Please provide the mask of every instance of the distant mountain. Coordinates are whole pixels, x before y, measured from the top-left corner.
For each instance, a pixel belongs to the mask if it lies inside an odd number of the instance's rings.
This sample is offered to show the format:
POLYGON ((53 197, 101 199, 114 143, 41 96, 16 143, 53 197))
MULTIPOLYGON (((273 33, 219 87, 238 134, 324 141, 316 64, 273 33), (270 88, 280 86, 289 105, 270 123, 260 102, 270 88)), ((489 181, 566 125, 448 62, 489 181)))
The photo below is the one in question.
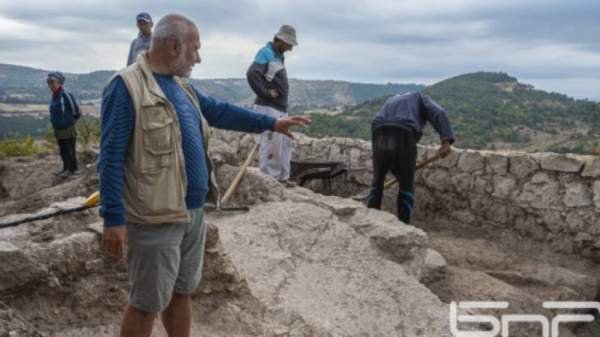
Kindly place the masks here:
MULTIPOLYGON (((301 106, 306 107, 334 106, 358 104, 375 97, 415 90, 420 90, 424 86, 413 84, 377 84, 357 83, 338 81, 323 81, 290 79, 290 104, 292 108, 301 106)), ((26 67, 6 64, 0 64, 0 102, 9 103, 47 103, 49 95, 45 81, 48 71, 26 67)), ((199 88, 209 94, 238 104, 250 104, 254 97, 245 79, 237 79, 193 79, 192 82, 199 88)), ((81 100, 95 100, 100 99, 103 88, 114 72, 110 71, 97 71, 87 74, 76 74, 66 73, 66 86, 81 100)))
MULTIPOLYGON (((49 71, 20 66, 4 64, 0 64, 0 102, 9 103, 47 103, 49 99, 49 92, 46 83, 46 77, 49 71)), ((99 98, 103 87, 113 73, 112 71, 97 71, 87 74, 75 74, 65 73, 67 80, 66 84, 73 93, 81 100, 91 100, 99 98)))
MULTIPOLYGON (((457 136, 457 145, 466 148, 486 149, 505 148, 532 150, 570 151, 589 153, 594 148, 600 145, 600 109, 598 103, 582 100, 576 100, 559 93, 550 93, 536 89, 530 85, 521 83, 515 78, 503 73, 478 72, 454 77, 425 88, 423 92, 431 96, 448 111, 457 136)), ((389 96, 373 99, 353 107, 348 107, 342 114, 334 116, 313 116, 313 122, 307 133, 315 136, 338 136, 370 138, 370 124, 373 114, 380 109, 389 96)), ((433 143, 437 142, 437 138, 429 127, 422 141, 433 143)))

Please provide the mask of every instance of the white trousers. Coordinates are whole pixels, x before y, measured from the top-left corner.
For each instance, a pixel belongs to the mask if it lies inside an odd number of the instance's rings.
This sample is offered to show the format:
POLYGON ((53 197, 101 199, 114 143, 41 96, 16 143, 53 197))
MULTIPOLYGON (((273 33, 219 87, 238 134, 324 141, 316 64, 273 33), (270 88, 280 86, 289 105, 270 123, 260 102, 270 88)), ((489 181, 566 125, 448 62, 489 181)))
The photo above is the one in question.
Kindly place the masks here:
MULTIPOLYGON (((282 134, 269 131, 265 131, 260 135, 259 166, 261 171, 280 181, 285 181, 289 179, 290 175, 290 163, 292 155, 292 141, 286 136, 282 134)), ((254 111, 265 114, 274 118, 278 118, 287 117, 287 113, 278 110, 268 106, 254 105, 254 111)))

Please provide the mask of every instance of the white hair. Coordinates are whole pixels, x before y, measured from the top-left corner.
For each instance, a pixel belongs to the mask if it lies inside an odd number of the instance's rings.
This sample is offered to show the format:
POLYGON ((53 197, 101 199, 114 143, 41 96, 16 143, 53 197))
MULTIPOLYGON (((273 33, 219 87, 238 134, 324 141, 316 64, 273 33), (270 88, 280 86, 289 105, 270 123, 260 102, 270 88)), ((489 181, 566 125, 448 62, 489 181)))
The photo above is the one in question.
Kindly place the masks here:
POLYGON ((154 29, 152 35, 151 44, 158 46, 163 44, 168 41, 175 39, 181 43, 183 43, 189 35, 196 27, 194 22, 182 15, 176 14, 168 14, 159 20, 154 29))

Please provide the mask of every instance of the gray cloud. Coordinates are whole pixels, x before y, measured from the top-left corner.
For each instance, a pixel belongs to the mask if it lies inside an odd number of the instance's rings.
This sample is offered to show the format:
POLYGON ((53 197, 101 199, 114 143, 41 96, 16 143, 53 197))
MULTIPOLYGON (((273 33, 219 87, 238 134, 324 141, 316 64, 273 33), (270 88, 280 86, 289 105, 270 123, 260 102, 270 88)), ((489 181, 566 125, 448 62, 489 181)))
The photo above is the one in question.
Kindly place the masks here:
POLYGON ((200 28, 203 40, 203 63, 196 68, 194 77, 241 77, 259 47, 268 41, 281 23, 290 23, 298 29, 300 46, 288 56, 289 75, 298 78, 336 79, 379 82, 434 81, 463 73, 482 70, 505 71, 519 78, 528 79, 544 89, 563 92, 580 97, 593 97, 589 86, 600 84, 600 48, 597 42, 600 31, 597 18, 600 13, 600 2, 588 0, 506 0, 502 2, 479 0, 447 0, 443 2, 428 0, 391 1, 387 0, 333 0, 327 1, 243 0, 229 1, 211 0, 198 2, 178 1, 148 3, 144 1, 105 1, 73 3, 65 1, 17 1, 0 0, 0 62, 16 63, 75 72, 118 68, 123 66, 129 43, 136 33, 134 17, 141 10, 149 11, 155 19, 169 12, 177 12, 193 18, 200 28))

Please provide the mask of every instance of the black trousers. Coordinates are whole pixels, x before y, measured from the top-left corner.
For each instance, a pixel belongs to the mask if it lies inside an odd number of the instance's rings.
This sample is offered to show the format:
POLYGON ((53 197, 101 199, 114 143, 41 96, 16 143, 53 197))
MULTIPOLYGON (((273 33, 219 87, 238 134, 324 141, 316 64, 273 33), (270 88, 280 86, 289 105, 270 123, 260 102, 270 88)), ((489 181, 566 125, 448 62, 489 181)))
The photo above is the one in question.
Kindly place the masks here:
POLYGON ((59 152, 63 162, 63 171, 67 171, 74 172, 78 170, 77 160, 76 155, 76 138, 60 139, 57 140, 59 148, 59 152))
POLYGON ((408 224, 410 220, 413 208, 414 179, 417 153, 417 139, 413 132, 399 127, 388 126, 384 126, 373 130, 372 136, 373 158, 373 169, 374 175, 367 202, 367 207, 380 209, 383 195, 383 188, 386 175, 390 170, 399 183, 399 189, 397 199, 397 215, 400 220, 408 224))

